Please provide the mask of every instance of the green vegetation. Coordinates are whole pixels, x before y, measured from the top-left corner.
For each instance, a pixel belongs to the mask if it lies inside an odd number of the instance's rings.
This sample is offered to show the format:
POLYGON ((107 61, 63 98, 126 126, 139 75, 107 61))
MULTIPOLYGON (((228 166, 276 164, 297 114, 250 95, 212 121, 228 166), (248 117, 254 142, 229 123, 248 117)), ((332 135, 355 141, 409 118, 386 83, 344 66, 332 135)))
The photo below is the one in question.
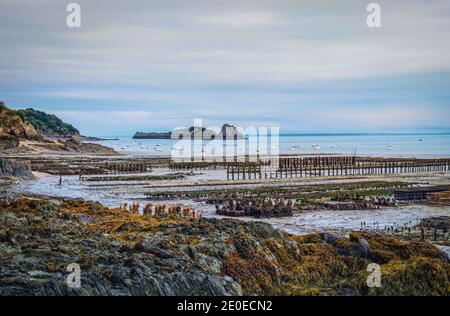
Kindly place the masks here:
POLYGON ((28 109, 18 111, 22 117, 34 127, 37 131, 43 135, 50 136, 70 136, 79 135, 79 131, 74 127, 70 124, 64 122, 53 114, 48 114, 44 112, 32 109, 33 108, 26 108, 28 109))
POLYGON ((8 108, 3 101, 0 101, 0 115, 1 113, 2 117, 7 116, 13 117, 15 116, 19 118, 20 120, 24 122, 25 120, 25 118, 23 114, 19 112, 8 108))
POLYGON ((0 101, 0 136, 15 137, 29 139, 39 137, 39 135, 48 136, 72 136, 79 135, 79 132, 76 128, 69 124, 64 122, 54 115, 39 111, 29 108, 25 110, 14 110, 7 108, 4 102, 0 101))

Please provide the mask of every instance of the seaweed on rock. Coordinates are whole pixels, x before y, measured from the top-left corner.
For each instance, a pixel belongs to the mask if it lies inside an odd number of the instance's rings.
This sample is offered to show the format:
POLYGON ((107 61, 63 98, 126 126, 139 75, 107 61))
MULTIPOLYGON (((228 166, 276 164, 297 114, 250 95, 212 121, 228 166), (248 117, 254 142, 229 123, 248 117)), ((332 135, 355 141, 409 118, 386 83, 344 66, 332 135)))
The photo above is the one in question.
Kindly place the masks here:
POLYGON ((450 264, 447 255, 427 242, 407 242, 380 234, 355 232, 346 238, 327 233, 316 233, 303 236, 295 236, 280 232, 268 224, 259 222, 246 222, 230 219, 205 218, 192 216, 193 212, 170 206, 148 206, 145 216, 125 208, 107 208, 98 203, 80 200, 52 200, 44 198, 28 199, 22 198, 12 202, 0 201, 0 295, 254 295, 449 295, 450 264), (68 288, 66 283, 67 265, 74 262, 82 268, 82 285, 80 289, 68 288), (368 263, 377 263, 381 266, 382 288, 368 288, 366 283, 368 263), (159 207, 160 213, 154 212, 159 207))

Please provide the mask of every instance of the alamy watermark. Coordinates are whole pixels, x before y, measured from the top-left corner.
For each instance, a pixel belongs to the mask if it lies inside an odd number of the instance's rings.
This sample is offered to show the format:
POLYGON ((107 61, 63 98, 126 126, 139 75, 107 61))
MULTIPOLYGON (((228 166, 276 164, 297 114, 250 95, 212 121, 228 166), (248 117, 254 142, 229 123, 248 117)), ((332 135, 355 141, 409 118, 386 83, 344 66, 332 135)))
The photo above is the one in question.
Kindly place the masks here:
POLYGON ((81 7, 78 3, 74 2, 67 4, 66 11, 69 13, 66 18, 66 24, 68 28, 81 28, 81 7))
POLYGON ((67 272, 70 272, 66 279, 67 286, 70 288, 80 288, 81 286, 81 269, 78 263, 72 263, 67 266, 67 272))
POLYGON ((371 272, 370 273, 367 278, 366 283, 369 288, 373 288, 375 287, 380 288, 381 286, 381 269, 380 265, 375 263, 372 263, 367 266, 367 272, 371 272))
MULTIPOLYGON (((75 2, 71 2, 66 6, 66 10, 68 14, 66 18, 66 26, 69 28, 81 28, 81 5, 75 2)), ((366 20, 367 27, 372 28, 381 28, 381 5, 375 2, 367 4, 366 11, 369 13, 366 20)))
POLYGON ((369 13, 366 20, 367 26, 367 27, 372 28, 381 28, 381 6, 377 3, 371 3, 367 5, 366 11, 369 13))

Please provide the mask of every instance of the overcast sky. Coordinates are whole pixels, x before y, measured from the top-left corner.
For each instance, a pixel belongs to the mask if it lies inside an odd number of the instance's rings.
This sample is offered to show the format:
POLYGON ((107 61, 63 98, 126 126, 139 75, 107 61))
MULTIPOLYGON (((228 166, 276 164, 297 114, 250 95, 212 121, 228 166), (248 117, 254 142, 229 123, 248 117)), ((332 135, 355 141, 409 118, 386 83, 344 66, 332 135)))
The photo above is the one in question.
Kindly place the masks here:
POLYGON ((180 126, 191 126, 194 118, 202 118, 206 126, 230 123, 241 126, 279 126, 282 132, 292 131, 307 132, 402 131, 449 128, 450 119, 450 0, 415 0, 377 1, 381 6, 382 28, 370 29, 366 24, 366 5, 373 1, 352 0, 277 1, 215 0, 202 1, 184 0, 128 0, 80 0, 82 24, 80 30, 66 27, 66 5, 71 1, 53 0, 0 0, 0 98, 13 108, 34 107, 57 115, 78 127, 84 135, 131 135, 138 130, 165 130, 180 126))

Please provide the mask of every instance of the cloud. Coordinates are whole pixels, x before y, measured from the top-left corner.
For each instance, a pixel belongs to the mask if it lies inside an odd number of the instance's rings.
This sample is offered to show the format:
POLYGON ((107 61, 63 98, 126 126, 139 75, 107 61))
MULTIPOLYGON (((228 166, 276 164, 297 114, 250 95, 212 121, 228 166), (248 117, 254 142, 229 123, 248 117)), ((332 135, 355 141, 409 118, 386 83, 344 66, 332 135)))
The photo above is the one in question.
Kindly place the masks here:
POLYGON ((209 26, 221 26, 237 28, 258 27, 270 26, 277 23, 281 23, 281 19, 277 21, 277 18, 272 14, 268 12, 260 12, 242 13, 236 12, 238 13, 203 16, 197 16, 193 20, 201 24, 205 24, 209 26))
MULTIPOLYGON (((430 112, 434 118, 449 105, 450 76, 443 76, 443 82, 433 80, 440 74, 450 74, 450 41, 446 40, 450 26, 450 2, 443 0, 430 2, 417 0, 379 1, 382 9, 382 28, 374 30, 366 27, 366 4, 359 1, 248 0, 188 1, 177 0, 161 1, 135 0, 132 4, 116 0, 79 0, 82 10, 82 29, 68 29, 65 24, 66 3, 55 0, 45 0, 37 2, 8 0, 0 2, 0 36, 2 43, 0 54, 0 96, 17 107, 38 104, 51 110, 68 111, 108 110, 115 114, 125 109, 134 112, 162 113, 170 119, 153 123, 181 125, 194 115, 207 117, 211 121, 223 119, 246 122, 270 122, 294 130, 298 125, 292 117, 309 117, 308 129, 320 129, 322 124, 317 123, 315 116, 328 120, 325 125, 345 128, 349 123, 345 115, 338 114, 343 104, 358 122, 366 116, 377 117, 386 124, 379 128, 402 125, 415 126, 432 123, 427 115, 400 118, 400 123, 380 117, 379 109, 388 107, 401 108, 410 103, 423 113, 430 112), (334 118, 325 114, 337 112, 334 118), (431 79, 433 87, 427 85, 431 79)), ((98 129, 107 128, 115 117, 112 113, 109 121, 94 124, 98 129)), ((125 122, 141 124, 138 117, 131 117, 125 122)), ((379 125, 376 120, 365 122, 371 126, 379 125)))

